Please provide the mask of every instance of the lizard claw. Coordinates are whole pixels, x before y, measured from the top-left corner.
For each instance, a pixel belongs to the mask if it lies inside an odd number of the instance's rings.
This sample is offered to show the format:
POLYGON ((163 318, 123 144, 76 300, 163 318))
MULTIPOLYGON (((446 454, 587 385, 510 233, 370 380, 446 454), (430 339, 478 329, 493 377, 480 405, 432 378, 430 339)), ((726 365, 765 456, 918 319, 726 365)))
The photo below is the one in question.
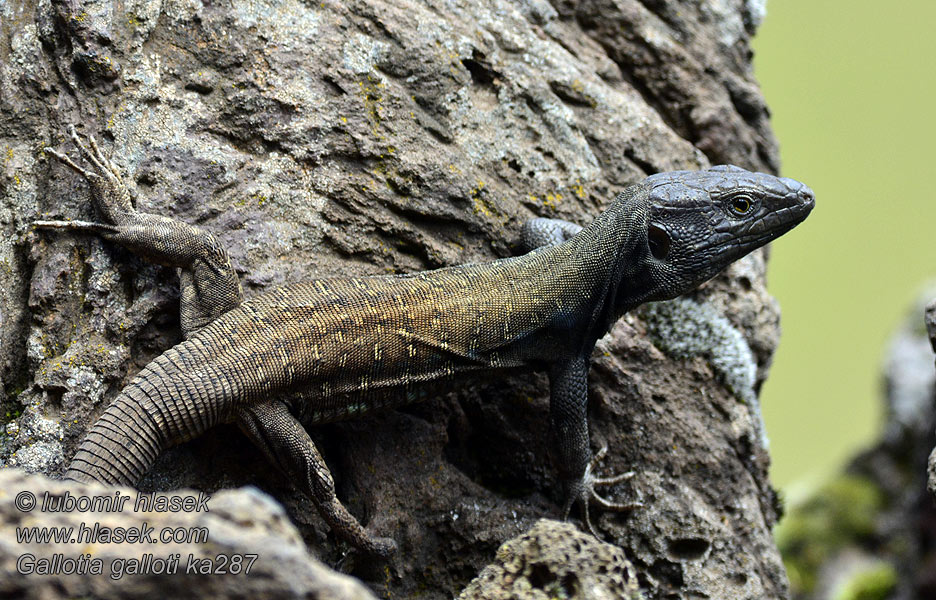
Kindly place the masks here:
POLYGON ((632 471, 608 477, 597 477, 593 475, 596 468, 607 452, 608 448, 606 444, 595 455, 589 463, 581 480, 572 486, 572 491, 564 507, 563 520, 567 520, 572 504, 581 502, 586 528, 596 537, 600 537, 591 520, 589 508, 592 502, 607 510, 618 512, 624 512, 640 508, 644 505, 638 501, 624 503, 614 502, 598 494, 595 488, 613 485, 629 479, 636 474, 632 471))
POLYGON ((92 168, 85 168, 69 156, 50 147, 43 150, 86 179, 92 188, 92 195, 98 208, 108 221, 115 224, 122 221, 125 215, 134 211, 131 191, 122 179, 119 169, 102 153, 93 136, 88 135, 86 144, 78 134, 73 124, 68 127, 69 135, 79 154, 92 168))
POLYGON ((606 486, 615 484, 632 478, 636 473, 631 471, 605 478, 596 477, 592 474, 598 465, 604 458, 608 450, 608 445, 603 445, 591 460, 586 470, 586 476, 590 476, 594 486, 606 486))
POLYGON ((77 173, 89 180, 92 181, 99 178, 99 175, 84 168, 78 165, 66 155, 50 147, 45 147, 44 151, 50 154, 77 173))
POLYGON ((97 170, 113 175, 115 174, 109 161, 104 157, 92 135, 87 135, 90 148, 83 143, 77 133, 75 126, 71 124, 68 129, 70 137, 82 156, 96 167, 97 170))

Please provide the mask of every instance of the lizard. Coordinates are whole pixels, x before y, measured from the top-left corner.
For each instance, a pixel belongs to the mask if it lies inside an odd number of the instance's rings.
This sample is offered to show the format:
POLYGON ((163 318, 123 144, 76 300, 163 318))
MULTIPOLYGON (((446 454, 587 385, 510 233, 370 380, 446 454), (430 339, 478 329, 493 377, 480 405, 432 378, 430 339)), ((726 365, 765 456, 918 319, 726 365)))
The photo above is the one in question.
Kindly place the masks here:
POLYGON ((48 147, 45 151, 89 182, 92 204, 105 222, 46 220, 34 221, 35 228, 89 232, 153 261, 179 269, 182 341, 154 359, 132 378, 88 431, 63 475, 67 479, 129 485, 137 482, 165 448, 195 438, 216 424, 235 421, 248 438, 309 497, 333 532, 365 553, 387 557, 396 547, 392 538, 372 536, 337 498, 330 470, 304 427, 346 419, 415 401, 420 386, 463 376, 521 368, 546 370, 550 382, 549 423, 564 494, 563 519, 579 503, 588 529, 595 534, 588 512, 590 502, 609 510, 629 510, 640 504, 612 502, 596 491, 632 474, 598 477, 595 471, 607 448, 591 453, 587 416, 587 379, 590 357, 596 343, 624 313, 645 302, 670 299, 693 290, 739 258, 790 230, 806 218, 814 206, 814 192, 799 181, 724 165, 699 170, 656 173, 626 188, 586 227, 554 219, 535 218, 523 226, 521 239, 532 250, 524 255, 409 274, 318 279, 286 286, 243 300, 238 277, 222 244, 206 229, 135 209, 135 196, 118 169, 101 151, 92 135, 81 139, 72 125, 69 130, 77 158, 48 147))

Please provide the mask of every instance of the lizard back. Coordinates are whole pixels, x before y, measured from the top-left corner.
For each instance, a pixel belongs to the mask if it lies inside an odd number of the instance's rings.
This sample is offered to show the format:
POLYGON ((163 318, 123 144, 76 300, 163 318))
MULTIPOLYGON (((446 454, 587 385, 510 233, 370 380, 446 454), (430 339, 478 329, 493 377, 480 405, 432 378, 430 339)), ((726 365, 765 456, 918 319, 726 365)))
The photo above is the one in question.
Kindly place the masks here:
POLYGON ((570 271, 574 261, 558 259, 557 254, 571 254, 571 246, 560 246, 486 264, 460 266, 407 275, 315 280, 280 288, 243 303, 181 344, 180 352, 187 346, 209 359, 203 368, 225 375, 230 384, 221 386, 235 405, 279 393, 301 398, 307 422, 319 423, 358 415, 364 411, 415 399, 399 392, 385 402, 357 400, 363 395, 372 398, 387 392, 472 372, 525 366, 550 357, 568 345, 569 320, 588 299, 588 291, 571 283, 576 279, 570 271))

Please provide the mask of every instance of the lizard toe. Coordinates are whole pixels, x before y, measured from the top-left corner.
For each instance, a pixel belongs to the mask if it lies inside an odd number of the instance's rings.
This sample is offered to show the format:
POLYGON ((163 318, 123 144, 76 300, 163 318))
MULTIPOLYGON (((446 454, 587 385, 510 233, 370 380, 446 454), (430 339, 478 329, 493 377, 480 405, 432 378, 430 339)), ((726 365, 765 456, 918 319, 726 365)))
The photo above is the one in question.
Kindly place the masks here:
POLYGON ((592 481, 594 486, 610 486, 632 478, 636 473, 633 471, 629 471, 624 473, 608 477, 601 478, 597 477, 593 477, 592 481))
POLYGON ((638 501, 628 502, 614 502, 600 495, 594 490, 594 489, 590 489, 590 500, 601 506, 603 509, 619 512, 625 512, 644 507, 642 503, 638 501))
POLYGON ((583 475, 580 480, 567 485, 568 494, 563 513, 563 520, 567 519, 572 504, 578 504, 581 508, 581 514, 586 529, 595 536, 599 537, 590 515, 590 506, 594 504, 604 510, 619 512, 627 512, 644 506, 639 501, 623 502, 615 502, 597 493, 596 488, 610 486, 625 481, 634 477, 635 473, 632 471, 607 477, 596 477, 593 473, 600 462, 607 454, 608 446, 602 446, 588 464, 583 475))
POLYGON ((398 548, 397 544, 392 538, 386 537, 371 537, 369 547, 365 549, 371 555, 381 558, 387 558, 396 552, 398 548))

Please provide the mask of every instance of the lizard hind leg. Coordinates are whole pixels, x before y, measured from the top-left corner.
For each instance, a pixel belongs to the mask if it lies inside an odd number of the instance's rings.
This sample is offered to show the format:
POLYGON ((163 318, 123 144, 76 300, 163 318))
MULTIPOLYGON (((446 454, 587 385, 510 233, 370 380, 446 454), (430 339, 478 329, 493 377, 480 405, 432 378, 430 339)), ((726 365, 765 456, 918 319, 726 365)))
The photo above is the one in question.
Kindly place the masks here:
POLYGON ((96 210, 104 217, 105 224, 85 221, 38 221, 33 224, 38 228, 79 231, 96 234, 105 239, 119 244, 150 262, 180 268, 181 299, 181 323, 184 335, 188 337, 224 313, 239 305, 242 297, 238 276, 225 249, 210 232, 177 220, 136 210, 133 205, 131 192, 116 166, 104 156, 93 137, 88 137, 85 144, 71 125, 69 134, 87 168, 70 157, 51 148, 45 151, 88 181, 96 210))
POLYGON ((268 402, 242 408, 238 412, 237 421, 241 429, 267 457, 298 486, 303 493, 312 499, 322 517, 334 532, 352 545, 371 555, 387 557, 397 548, 393 539, 370 536, 355 517, 337 500, 333 479, 327 465, 306 431, 290 412, 284 403, 278 400, 268 402))

